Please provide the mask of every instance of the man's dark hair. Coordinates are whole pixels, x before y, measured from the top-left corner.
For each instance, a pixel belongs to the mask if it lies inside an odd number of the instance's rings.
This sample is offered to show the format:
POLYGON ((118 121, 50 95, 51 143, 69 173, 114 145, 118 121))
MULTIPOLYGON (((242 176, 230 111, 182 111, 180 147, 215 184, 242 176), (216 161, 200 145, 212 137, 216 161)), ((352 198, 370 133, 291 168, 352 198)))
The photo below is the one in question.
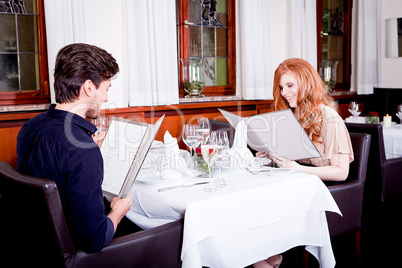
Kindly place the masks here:
POLYGON ((119 71, 119 67, 114 57, 109 53, 103 49, 92 45, 81 43, 75 43, 63 47, 57 54, 54 73, 54 86, 56 102, 59 103, 67 103, 72 102, 78 98, 80 89, 86 80, 91 80, 98 89, 100 83, 115 76, 119 71))

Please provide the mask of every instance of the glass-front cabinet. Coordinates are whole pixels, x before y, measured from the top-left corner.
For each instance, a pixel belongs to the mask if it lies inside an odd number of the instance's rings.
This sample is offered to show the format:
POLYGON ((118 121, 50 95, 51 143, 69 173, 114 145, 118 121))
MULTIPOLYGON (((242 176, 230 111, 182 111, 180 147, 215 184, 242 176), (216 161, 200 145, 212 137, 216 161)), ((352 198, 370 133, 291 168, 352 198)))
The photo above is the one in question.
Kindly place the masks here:
MULTIPOLYGON (((234 0, 176 0, 177 14, 178 50, 178 54, 181 78, 179 83, 187 83, 185 82, 201 83, 204 88, 203 93, 210 96, 215 95, 234 95, 235 89, 234 73, 235 69, 234 10, 234 0)), ((183 91, 179 93, 182 95, 183 91)))
POLYGON ((352 0, 317 0, 317 27, 318 63, 320 74, 330 89, 338 89, 349 90, 350 86, 350 57, 351 35, 351 14, 352 0))
POLYGON ((43 12, 43 0, 2 0, 0 3, 0 31, 1 35, 0 44, 0 104, 14 104, 29 103, 48 102, 48 76, 46 55, 45 32, 45 28, 43 12))

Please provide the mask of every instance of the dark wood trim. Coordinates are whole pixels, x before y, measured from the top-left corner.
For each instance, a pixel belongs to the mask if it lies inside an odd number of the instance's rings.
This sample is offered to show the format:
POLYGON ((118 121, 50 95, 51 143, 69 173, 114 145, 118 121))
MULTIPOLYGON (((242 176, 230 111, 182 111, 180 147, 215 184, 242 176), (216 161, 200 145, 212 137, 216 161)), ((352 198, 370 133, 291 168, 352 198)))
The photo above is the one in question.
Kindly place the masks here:
POLYGON ((317 18, 316 16, 317 38, 317 70, 319 70, 319 67, 322 61, 322 43, 323 43, 322 39, 321 32, 323 32, 323 0, 317 0, 316 3, 316 10, 317 18))
POLYGON ((186 29, 184 22, 185 20, 189 20, 188 5, 188 0, 179 0, 179 32, 178 30, 179 36, 179 48, 180 52, 179 67, 180 65, 179 74, 179 78, 180 82, 179 87, 179 95, 180 97, 184 97, 185 93, 183 86, 184 77, 189 75, 187 74, 189 73, 183 73, 183 66, 186 62, 185 63, 185 59, 189 59, 189 53, 188 44, 189 36, 189 30, 188 26, 186 29))
POLYGON ((40 65, 40 72, 41 88, 43 91, 43 95, 48 98, 49 101, 50 99, 50 95, 49 93, 50 89, 49 85, 48 58, 47 54, 46 29, 45 17, 44 4, 43 0, 38 0, 38 8, 40 16, 39 15, 38 24, 39 43, 40 49, 39 59, 40 65))

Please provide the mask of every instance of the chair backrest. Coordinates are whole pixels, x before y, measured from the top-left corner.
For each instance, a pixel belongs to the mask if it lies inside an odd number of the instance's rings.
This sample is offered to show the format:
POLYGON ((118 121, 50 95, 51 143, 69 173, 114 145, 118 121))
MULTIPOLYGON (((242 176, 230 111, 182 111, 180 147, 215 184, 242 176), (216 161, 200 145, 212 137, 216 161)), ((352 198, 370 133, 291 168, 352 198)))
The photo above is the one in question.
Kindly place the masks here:
POLYGON ((382 191, 383 185, 382 186, 383 169, 386 159, 382 126, 381 124, 367 124, 349 123, 345 123, 349 131, 355 133, 366 133, 371 135, 370 153, 369 156, 367 172, 368 172, 365 188, 365 197, 367 205, 374 205, 383 199, 383 195, 382 191))
POLYGON ((57 267, 64 266, 64 259, 76 253, 67 228, 57 187, 54 181, 46 179, 23 175, 16 171, 5 162, 0 162, 0 212, 2 216, 2 220, 0 220, 0 240, 4 246, 0 254, 3 255, 0 260, 18 267, 35 263, 41 264, 42 267, 57 267))
POLYGON ((341 211, 343 216, 341 216, 335 213, 327 212, 327 219, 331 237, 336 236, 350 232, 360 230, 362 225, 364 190, 369 153, 370 143, 371 139, 370 135, 361 133, 350 133, 355 159, 350 166, 348 178, 343 182, 328 186, 331 193, 338 206, 341 211))
POLYGON ((350 135, 352 145, 354 154, 354 161, 350 164, 349 173, 346 181, 356 180, 361 182, 365 182, 366 178, 369 155, 371 140, 371 135, 362 133, 349 133, 350 135))

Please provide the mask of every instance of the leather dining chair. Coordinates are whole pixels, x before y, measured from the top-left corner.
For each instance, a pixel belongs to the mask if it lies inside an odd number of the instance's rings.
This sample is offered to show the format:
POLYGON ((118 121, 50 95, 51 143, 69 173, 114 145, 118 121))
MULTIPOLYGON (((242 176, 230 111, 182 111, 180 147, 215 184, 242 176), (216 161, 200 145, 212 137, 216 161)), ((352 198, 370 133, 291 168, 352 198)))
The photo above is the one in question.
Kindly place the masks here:
POLYGON ((5 162, 0 162, 0 239, 2 246, 0 253, 0 266, 28 267, 32 266, 45 267, 181 267, 180 255, 181 251, 183 224, 181 220, 113 239, 110 244, 99 252, 89 254, 75 249, 67 228, 57 187, 54 181, 46 179, 23 175, 13 169, 5 162))
MULTIPOLYGON (((353 133, 349 132, 354 153, 354 160, 350 165, 348 177, 345 181, 332 183, 330 182, 327 186, 338 206, 342 214, 342 216, 336 213, 330 212, 326 213, 329 231, 331 238, 345 234, 355 232, 356 236, 356 253, 360 263, 361 263, 360 231, 362 227, 362 217, 363 203, 364 187, 366 179, 367 169, 371 139, 370 135, 362 133, 353 133)), ((308 255, 305 251, 304 258, 304 267, 307 267, 308 255)))
MULTIPOLYGON (((369 124, 345 123, 349 131, 349 132, 360 133, 366 133, 371 135, 371 139, 370 152, 365 190, 365 198, 364 202, 368 212, 373 213, 375 207, 381 214, 386 199, 393 196, 402 195, 402 157, 386 159, 382 126, 381 124, 369 124)), ((379 215, 371 215, 375 217, 379 215)))
POLYGON ((331 237, 334 237, 351 232, 356 232, 356 251, 360 262, 361 259, 360 231, 362 227, 363 200, 367 171, 371 139, 371 135, 360 133, 350 133, 350 136, 354 153, 354 160, 350 165, 348 176, 346 180, 338 184, 328 185, 328 188, 337 204, 343 216, 331 212, 327 212, 327 218, 329 231, 331 237))

